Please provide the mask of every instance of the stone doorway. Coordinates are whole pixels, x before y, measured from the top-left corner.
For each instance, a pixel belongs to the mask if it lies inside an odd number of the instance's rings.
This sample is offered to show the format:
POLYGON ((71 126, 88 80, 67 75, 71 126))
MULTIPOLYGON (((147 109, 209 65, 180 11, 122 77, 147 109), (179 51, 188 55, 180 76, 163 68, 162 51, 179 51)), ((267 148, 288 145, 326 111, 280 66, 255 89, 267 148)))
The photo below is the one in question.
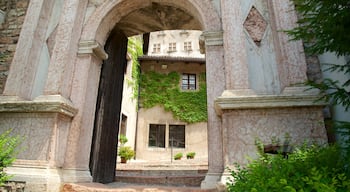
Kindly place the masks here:
MULTIPOLYGON (((185 4, 171 3, 167 1, 157 2, 149 1, 141 3, 136 3, 139 7, 129 7, 130 11, 125 11, 130 13, 119 19, 111 18, 110 14, 117 14, 118 9, 126 10, 124 3, 111 3, 115 5, 111 10, 101 21, 99 28, 95 28, 97 31, 93 40, 85 40, 94 43, 99 46, 94 52, 96 57, 102 60, 104 55, 108 54, 108 59, 102 62, 105 66, 111 57, 114 58, 113 52, 109 52, 108 47, 110 43, 110 39, 115 35, 113 32, 117 26, 120 30, 120 36, 130 36, 154 31, 172 29, 187 29, 204 30, 211 25, 220 25, 220 23, 202 23, 203 18, 201 17, 203 13, 199 13, 200 9, 213 9, 212 5, 206 4, 201 4, 199 8, 198 2, 186 2, 185 4), (111 23, 115 23, 113 31, 111 28, 111 23), (103 43, 106 50, 101 49, 103 43), (110 19, 107 25, 106 20, 110 19)), ((104 161, 111 162, 115 161, 117 152, 116 148, 118 128, 112 130, 106 126, 119 124, 119 118, 117 123, 111 121, 116 120, 117 115, 113 113, 112 118, 105 117, 99 106, 103 103, 103 99, 100 95, 102 90, 100 81, 100 87, 98 93, 94 127, 90 160, 90 168, 92 175, 94 181, 104 183, 112 182, 114 178, 115 164, 107 163, 104 161), (105 136, 110 139, 104 141, 105 136)), ((216 91, 215 93, 211 92, 208 96, 208 100, 214 101, 214 97, 221 95, 224 86, 217 86, 211 89, 216 91)), ((215 51, 219 59, 223 52, 222 45, 219 41, 219 44, 214 44, 214 49, 207 47, 206 51, 210 54, 210 50, 215 51)), ((213 106, 213 101, 208 105, 208 111, 210 118, 216 119, 215 112, 213 106)), ((218 122, 208 118, 208 128, 214 124, 218 124, 218 122)), ((111 110, 120 114, 120 108, 118 105, 119 111, 116 109, 111 110)), ((104 75, 104 68, 102 65, 101 77, 104 75)), ((222 79, 224 81, 223 73, 220 73, 222 79)), ((96 62, 96 60, 92 60, 90 64, 96 62)), ((207 74, 207 78, 214 74, 207 74)), ((212 85, 207 85, 209 90, 212 85)), ((88 35, 91 31, 85 31, 88 35)), ((223 65, 223 62, 215 65, 223 65)), ((219 38, 222 33, 218 32, 219 38)), ((213 61, 208 63, 213 65, 213 61)), ((220 169, 218 173, 223 172, 220 169)), ((90 26, 88 22, 87 28, 90 26)), ((84 38, 84 30, 82 35, 84 38)), ((121 94, 121 90, 120 92, 115 94, 121 94)), ((121 101, 117 99, 117 103, 121 101)), ((215 156, 219 158, 221 155, 215 156)), ((85 41, 81 40, 82 44, 85 41)), ((219 128, 221 126, 214 126, 219 128)), ((212 14, 216 14, 214 11, 212 14)), ((124 76, 122 74, 120 78, 124 76)))

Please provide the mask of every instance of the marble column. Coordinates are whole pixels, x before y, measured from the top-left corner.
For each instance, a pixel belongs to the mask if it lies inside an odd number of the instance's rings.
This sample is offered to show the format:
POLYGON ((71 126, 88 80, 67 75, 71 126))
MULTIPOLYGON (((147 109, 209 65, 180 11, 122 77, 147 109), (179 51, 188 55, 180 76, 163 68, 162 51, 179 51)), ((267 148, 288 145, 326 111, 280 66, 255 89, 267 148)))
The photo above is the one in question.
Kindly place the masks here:
POLYGON ((40 95, 40 91, 36 92, 35 90, 46 77, 40 77, 39 76, 40 64, 44 62, 40 61, 43 49, 43 45, 46 44, 46 36, 51 15, 55 0, 32 0, 29 4, 27 12, 20 35, 13 60, 11 66, 3 94, 4 95, 16 95, 27 100, 31 100, 40 95), (37 80, 42 78, 41 82, 37 80))
POLYGON ((48 71, 48 78, 45 87, 44 94, 51 95, 59 94, 67 98, 69 98, 71 90, 72 80, 74 68, 74 64, 78 48, 78 44, 81 33, 82 28, 88 0, 65 0, 63 7, 60 21, 57 30, 56 34, 55 43, 52 54, 48 71))
POLYGON ((202 38, 204 38, 205 45, 206 61, 207 88, 208 116, 208 161, 209 165, 208 172, 204 181, 202 182, 201 187, 204 189, 210 189, 215 188, 220 180, 222 174, 224 170, 223 153, 222 123, 221 118, 217 115, 215 111, 214 104, 215 99, 221 95, 225 88, 225 80, 224 51, 223 44, 222 31, 208 31, 203 33, 202 38))
POLYGON ((226 89, 249 89, 249 81, 248 72, 247 57, 245 45, 245 38, 243 30, 243 17, 241 12, 241 8, 240 1, 236 0, 221 0, 222 23, 223 31, 223 44, 225 52, 224 62, 225 64, 226 89))

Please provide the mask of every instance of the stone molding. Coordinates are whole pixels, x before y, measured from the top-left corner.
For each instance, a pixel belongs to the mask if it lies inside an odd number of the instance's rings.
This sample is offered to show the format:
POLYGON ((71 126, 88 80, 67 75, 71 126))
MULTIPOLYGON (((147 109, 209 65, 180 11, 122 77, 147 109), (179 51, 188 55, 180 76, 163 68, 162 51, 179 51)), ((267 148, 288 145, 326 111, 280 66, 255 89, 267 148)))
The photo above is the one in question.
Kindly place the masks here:
POLYGON ((206 31, 202 33, 199 38, 200 52, 200 53, 204 54, 205 52, 205 46, 223 46, 223 31, 206 31))
POLYGON ((73 106, 72 102, 65 98, 59 95, 44 95, 38 97, 31 101, 24 100, 16 96, 0 96, 0 113, 14 113, 12 112, 21 113, 58 113, 70 117, 74 117, 78 110, 73 106))
POLYGON ((318 90, 308 90, 308 87, 288 87, 279 95, 259 95, 255 94, 253 90, 248 89, 238 90, 225 90, 222 95, 215 100, 215 109, 218 115, 222 115, 224 110, 250 109, 265 108, 276 108, 295 107, 318 106, 326 106, 326 102, 318 101, 317 100, 320 96, 318 90))
POLYGON ((206 46, 222 46, 223 44, 223 31, 206 31, 204 32, 203 32, 200 38, 202 40, 204 40, 206 46))
POLYGON ((78 53, 78 55, 91 54, 92 54, 98 58, 102 60, 106 60, 108 57, 108 55, 100 44, 94 40, 83 40, 79 42, 78 53))

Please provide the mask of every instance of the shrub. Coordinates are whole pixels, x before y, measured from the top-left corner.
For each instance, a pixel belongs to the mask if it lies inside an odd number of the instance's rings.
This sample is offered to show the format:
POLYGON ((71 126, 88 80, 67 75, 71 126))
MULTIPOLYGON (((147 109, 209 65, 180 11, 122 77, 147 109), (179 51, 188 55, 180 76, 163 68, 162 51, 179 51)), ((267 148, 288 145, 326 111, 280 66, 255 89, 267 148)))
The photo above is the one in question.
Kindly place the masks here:
POLYGON ((174 160, 178 160, 182 158, 183 157, 183 153, 178 153, 174 156, 174 160))
POLYGON ((283 158, 282 154, 272 155, 262 155, 259 159, 254 160, 245 167, 237 165, 235 167, 236 170, 230 170, 232 178, 227 182, 227 188, 229 192, 266 192, 277 192, 281 191, 292 192, 305 192, 303 191, 327 192, 350 191, 350 181, 344 170, 346 161, 340 154, 339 148, 335 146, 323 147, 314 146, 308 147, 305 146, 288 155, 288 158, 283 158))
POLYGON ((119 148, 118 154, 121 158, 125 158, 126 160, 130 160, 133 156, 134 158, 134 150, 132 150, 132 148, 128 146, 123 146, 119 148))
POLYGON ((20 137, 18 136, 12 136, 10 135, 11 131, 11 129, 0 134, 0 186, 1 186, 12 177, 5 173, 4 169, 9 166, 14 162, 15 158, 15 156, 18 152, 17 147, 20 143, 20 137))
POLYGON ((126 136, 122 134, 121 135, 120 133, 119 140, 122 146, 123 145, 128 141, 128 140, 126 136))
POLYGON ((196 153, 194 152, 190 152, 186 154, 187 159, 193 159, 195 157, 196 153))

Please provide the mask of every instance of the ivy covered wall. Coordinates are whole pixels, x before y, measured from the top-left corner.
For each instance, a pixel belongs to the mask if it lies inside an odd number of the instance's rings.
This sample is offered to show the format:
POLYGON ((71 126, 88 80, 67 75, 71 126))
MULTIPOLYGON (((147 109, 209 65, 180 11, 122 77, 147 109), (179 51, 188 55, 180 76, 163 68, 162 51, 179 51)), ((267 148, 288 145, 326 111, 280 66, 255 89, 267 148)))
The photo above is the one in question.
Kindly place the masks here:
POLYGON ((163 73, 152 71, 148 71, 141 74, 140 87, 141 88, 140 95, 140 102, 143 108, 151 108, 157 105, 163 106, 166 111, 172 112, 174 117, 180 120, 189 123, 207 122, 207 108, 206 85, 206 78, 205 73, 199 73, 198 78, 199 89, 192 91, 182 91, 180 88, 180 73, 177 72, 163 73))

